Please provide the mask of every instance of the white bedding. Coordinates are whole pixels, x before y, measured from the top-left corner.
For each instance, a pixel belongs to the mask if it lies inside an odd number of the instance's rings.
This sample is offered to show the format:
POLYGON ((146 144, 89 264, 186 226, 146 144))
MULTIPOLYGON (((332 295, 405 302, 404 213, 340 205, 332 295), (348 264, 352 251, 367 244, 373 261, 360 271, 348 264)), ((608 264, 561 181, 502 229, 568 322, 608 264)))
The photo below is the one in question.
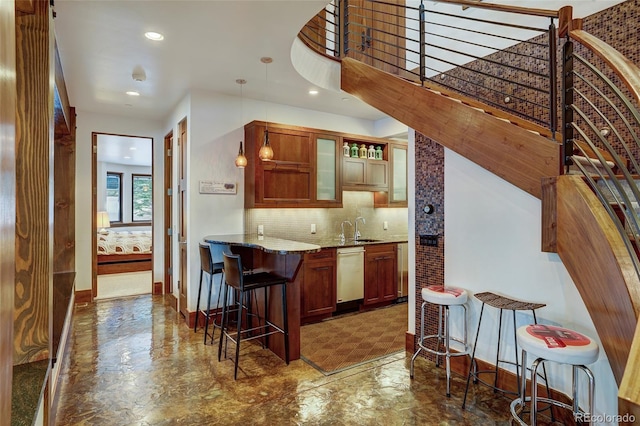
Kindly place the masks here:
POLYGON ((139 254, 152 252, 152 242, 151 231, 111 231, 106 234, 98 234, 98 246, 97 255, 139 254))

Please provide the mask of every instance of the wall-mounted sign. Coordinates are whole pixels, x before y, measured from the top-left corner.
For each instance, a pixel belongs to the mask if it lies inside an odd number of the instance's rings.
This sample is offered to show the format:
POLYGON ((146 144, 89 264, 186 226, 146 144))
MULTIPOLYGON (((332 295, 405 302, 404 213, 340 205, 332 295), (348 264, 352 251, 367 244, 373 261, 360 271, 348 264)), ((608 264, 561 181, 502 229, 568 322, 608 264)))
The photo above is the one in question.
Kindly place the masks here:
POLYGON ((207 181, 199 181, 199 192, 202 194, 237 194, 237 187, 236 183, 230 183, 207 181))

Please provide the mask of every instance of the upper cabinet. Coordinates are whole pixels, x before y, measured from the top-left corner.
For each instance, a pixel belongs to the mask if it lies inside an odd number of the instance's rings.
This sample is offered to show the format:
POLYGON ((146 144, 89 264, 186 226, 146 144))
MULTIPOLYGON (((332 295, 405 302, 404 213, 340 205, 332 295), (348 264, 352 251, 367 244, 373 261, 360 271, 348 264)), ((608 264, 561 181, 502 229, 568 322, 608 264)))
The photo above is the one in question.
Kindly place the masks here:
POLYGON ((245 170, 245 208, 266 207, 341 207, 340 172, 338 150, 341 145, 341 139, 338 135, 326 134, 306 128, 290 126, 255 121, 245 126, 246 155, 248 164, 245 170), (261 161, 258 155, 268 129, 269 141, 274 153, 272 161, 261 161))
POLYGON ((407 166, 408 157, 407 152, 407 144, 400 142, 393 142, 388 145, 388 154, 390 169, 389 188, 388 192, 378 192, 374 194, 374 207, 408 207, 408 189, 407 166))
POLYGON ((374 191, 374 205, 378 207, 407 207, 407 144, 390 140, 280 124, 254 121, 245 126, 245 153, 248 163, 245 169, 245 208, 286 207, 342 207, 342 190, 374 191), (267 130, 274 155, 271 161, 260 160, 258 154, 267 130), (357 156, 352 154, 352 149, 357 149, 357 156))

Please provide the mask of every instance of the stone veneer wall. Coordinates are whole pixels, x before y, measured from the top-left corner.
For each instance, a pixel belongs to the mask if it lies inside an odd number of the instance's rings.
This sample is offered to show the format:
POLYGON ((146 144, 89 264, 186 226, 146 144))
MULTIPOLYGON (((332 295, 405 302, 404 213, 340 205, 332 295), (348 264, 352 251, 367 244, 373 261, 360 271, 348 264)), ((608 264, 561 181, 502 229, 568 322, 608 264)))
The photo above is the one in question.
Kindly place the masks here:
MULTIPOLYGON (((415 150, 415 185, 416 257, 415 274, 416 278, 415 297, 416 302, 415 311, 416 330, 415 343, 420 333, 420 320, 422 299, 420 290, 427 285, 444 285, 444 246, 445 242, 444 229, 444 149, 435 141, 423 135, 416 133, 415 150), (420 246, 419 235, 438 234, 438 247, 420 246), (432 215, 428 215, 422 210, 426 204, 433 204, 436 210, 432 215)), ((583 29, 593 35, 607 42, 636 64, 640 64, 640 43, 639 39, 640 29, 640 0, 631 0, 584 18, 583 29)), ((451 85, 454 80, 461 86, 463 92, 471 93, 478 88, 470 84, 464 89, 464 82, 472 78, 464 70, 454 69, 445 74, 458 77, 454 79, 445 78, 451 85)), ((490 56, 492 60, 512 61, 520 57, 513 56, 511 52, 526 53, 531 51, 531 44, 510 47, 508 52, 500 52, 490 56)), ((425 334, 434 334, 437 330, 437 310, 433 307, 426 312, 425 334)), ((535 114, 530 104, 522 101, 520 107, 514 106, 527 114, 535 114)), ((485 69, 486 63, 466 64, 469 68, 485 69)), ((541 120, 546 120, 546 110, 536 110, 541 120)), ((535 42, 546 43, 546 36, 541 36, 535 42)), ((531 99, 530 95, 523 95, 530 100, 540 101, 540 99, 531 99)), ((531 80, 525 83, 533 84, 539 82, 531 80)), ((558 59, 562 58, 560 45, 558 59)), ((496 98, 495 101, 498 105, 502 100, 496 98)), ((484 92, 482 96, 492 96, 484 92)), ((427 358, 436 359, 429 354, 427 358)))
MULTIPOLYGON (((494 107, 499 108, 525 119, 535 119, 538 124, 546 127, 550 121, 548 104, 547 81, 534 73, 548 74, 547 50, 548 42, 547 34, 542 34, 526 42, 520 43, 499 52, 489 55, 484 59, 471 62, 462 67, 452 69, 436 77, 434 81, 472 97, 477 97, 494 107), (517 71, 501 67, 495 64, 507 64, 530 72, 517 71), (508 96, 512 99, 509 104, 504 104, 504 96, 508 96), (518 81, 523 86, 514 86, 508 81, 518 81), (482 76, 495 75, 505 79, 491 78, 482 76), (536 87, 543 91, 530 90, 526 87, 536 87)), ((630 0, 584 18, 582 29, 606 42, 636 64, 640 64, 640 43, 638 37, 640 30, 639 18, 640 0, 630 0)), ((614 110, 593 89, 576 77, 574 80, 577 88, 603 112, 612 122, 614 128, 619 130, 624 141, 631 141, 632 137, 620 119, 614 118, 614 110)), ((575 52, 594 64, 621 89, 625 96, 631 98, 630 93, 603 61, 593 55, 580 45, 575 44, 575 52)), ((617 101, 616 96, 588 71, 586 67, 574 61, 575 70, 602 90, 625 115, 629 116, 621 102, 617 101)), ((562 109, 562 63, 564 40, 560 38, 557 49, 558 75, 557 87, 558 91, 557 106, 558 131, 561 131, 562 109)), ((576 94, 575 102, 591 119, 598 129, 609 126, 590 105, 576 94)), ((574 119, 589 138, 602 148, 597 135, 574 113, 574 119)), ((611 136, 609 141, 619 155, 624 155, 624 146, 611 136)), ((632 142, 631 150, 635 158, 640 158, 640 149, 632 142)), ((581 140, 577 132, 574 137, 581 140)))
MULTIPOLYGON (((415 222, 416 226, 415 233, 416 244, 415 249, 416 269, 415 267, 416 333, 414 340, 414 348, 420 333, 421 305, 422 304, 421 289, 429 285, 444 285, 444 246, 445 242, 444 223, 444 148, 434 141, 423 135, 416 133, 415 138, 415 222), (420 245, 420 235, 438 235, 438 247, 420 245), (424 211, 424 207, 430 204, 434 206, 434 213, 428 214, 424 211)), ((425 313, 425 334, 433 334, 437 329, 437 308, 429 306, 425 313)), ((435 356, 423 353, 427 358, 435 360, 435 356)))

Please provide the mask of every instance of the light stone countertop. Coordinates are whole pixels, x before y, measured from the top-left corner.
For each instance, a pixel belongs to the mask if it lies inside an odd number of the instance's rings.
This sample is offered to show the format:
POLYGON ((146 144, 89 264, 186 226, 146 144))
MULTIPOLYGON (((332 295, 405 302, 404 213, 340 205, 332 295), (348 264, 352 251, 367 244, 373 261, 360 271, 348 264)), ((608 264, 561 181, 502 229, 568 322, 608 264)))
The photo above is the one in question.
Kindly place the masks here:
POLYGON ((321 247, 320 245, 266 236, 259 236, 255 234, 234 234, 230 235, 207 235, 202 239, 206 242, 216 244, 225 244, 231 246, 238 246, 259 249, 267 253, 290 254, 311 253, 320 251, 321 247))

